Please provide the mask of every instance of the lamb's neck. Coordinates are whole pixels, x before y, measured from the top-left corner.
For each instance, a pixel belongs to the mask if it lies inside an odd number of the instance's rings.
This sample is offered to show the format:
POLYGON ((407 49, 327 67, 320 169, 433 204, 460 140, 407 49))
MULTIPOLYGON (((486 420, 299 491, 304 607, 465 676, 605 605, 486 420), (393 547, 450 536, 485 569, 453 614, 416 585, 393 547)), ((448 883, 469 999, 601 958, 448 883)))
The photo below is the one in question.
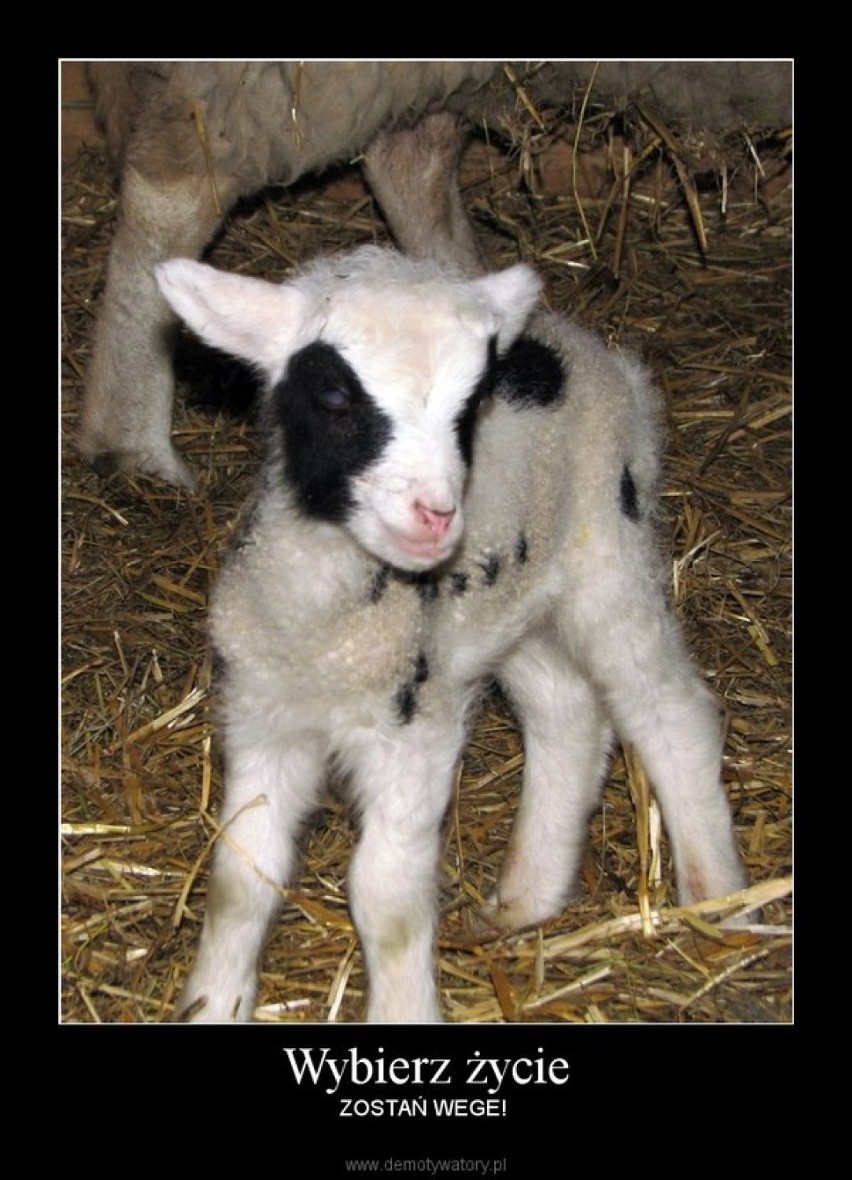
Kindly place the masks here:
POLYGON ((311 518, 280 497, 270 497, 262 505, 256 532, 258 546, 275 553, 280 576, 291 582, 297 581, 299 597, 312 596, 318 606, 333 599, 359 597, 366 593, 381 569, 381 562, 370 554, 349 534, 344 525, 311 518))

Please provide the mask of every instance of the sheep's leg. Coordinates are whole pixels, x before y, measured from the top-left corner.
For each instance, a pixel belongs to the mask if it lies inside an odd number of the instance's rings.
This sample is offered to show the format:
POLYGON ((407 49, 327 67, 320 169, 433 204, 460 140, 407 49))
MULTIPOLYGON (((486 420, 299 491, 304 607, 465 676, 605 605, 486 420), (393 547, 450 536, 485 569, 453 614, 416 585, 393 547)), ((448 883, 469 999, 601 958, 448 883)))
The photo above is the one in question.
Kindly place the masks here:
POLYGON ((510 929, 536 924, 558 913, 575 890, 588 835, 588 819, 599 798, 611 737, 610 724, 591 685, 576 671, 559 647, 556 636, 528 640, 512 653, 499 670, 498 677, 509 696, 523 726, 525 755, 523 792, 498 885, 482 915, 489 924, 510 929))
POLYGON ((677 622, 662 599, 657 573, 648 566, 648 552, 623 540, 621 565, 592 557, 583 577, 583 559, 577 551, 574 571, 583 578, 567 625, 582 652, 583 664, 602 696, 620 738, 632 744, 658 799, 671 845, 680 901, 684 904, 705 898, 721 896, 744 886, 745 877, 735 840, 729 807, 721 776, 721 723, 719 707, 690 662, 677 622))
POLYGON ((488 269, 461 198, 458 176, 462 140, 457 119, 450 112, 443 111, 425 116, 413 126, 403 126, 380 133, 364 155, 365 175, 399 247, 409 255, 459 265, 469 274, 478 275, 488 269))
POLYGON ((258 961, 269 926, 282 901, 281 887, 293 873, 298 829, 316 805, 323 769, 321 754, 305 739, 297 745, 245 750, 232 755, 227 780, 225 805, 220 821, 222 829, 216 849, 207 897, 205 920, 197 956, 176 1009, 176 1018, 206 1023, 241 1022, 251 1020, 256 996, 258 961))
POLYGON ((106 285, 96 329, 83 409, 79 445, 83 454, 102 474, 117 469, 146 471, 179 486, 194 487, 193 475, 171 442, 173 398, 172 343, 175 320, 159 292, 153 274, 153 265, 173 256, 195 257, 218 229, 224 213, 240 192, 236 181, 218 177, 216 194, 203 170, 171 179, 150 178, 130 165, 123 175, 119 220, 110 253, 106 285))
POLYGON ((374 1022, 433 1022, 441 1020, 435 980, 434 946, 437 921, 437 884, 441 847, 441 823, 451 795, 455 767, 464 734, 451 723, 440 731, 413 721, 397 736, 375 735, 360 756, 353 783, 363 808, 362 830, 350 870, 350 908, 360 936, 367 969, 369 991, 368 1020, 374 1022))
POLYGON ((721 778, 721 720, 719 706, 692 667, 673 626, 654 629, 650 619, 647 631, 640 625, 631 639, 626 636, 617 662, 610 660, 611 652, 597 666, 609 672, 605 690, 616 728, 622 739, 632 743, 657 797, 671 845, 679 898, 682 904, 724 895, 742 888, 747 881, 736 844, 729 805, 721 778), (646 642, 656 629, 656 643, 646 642))

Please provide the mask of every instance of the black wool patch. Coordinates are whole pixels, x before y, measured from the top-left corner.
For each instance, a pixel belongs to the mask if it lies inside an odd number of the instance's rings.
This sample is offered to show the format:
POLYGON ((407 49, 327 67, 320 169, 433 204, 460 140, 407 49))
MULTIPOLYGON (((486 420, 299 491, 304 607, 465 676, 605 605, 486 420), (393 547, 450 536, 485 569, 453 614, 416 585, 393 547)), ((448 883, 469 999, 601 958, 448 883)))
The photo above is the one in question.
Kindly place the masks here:
POLYGON ((428 678, 429 674, 428 659, 422 650, 418 655, 413 674, 410 679, 403 684, 397 692, 394 699, 395 707, 399 721, 403 724, 408 724, 416 714, 418 689, 428 678))
POLYGON ((375 463, 393 436, 392 423, 364 389, 354 371, 335 348, 323 342, 314 342, 295 354, 290 361, 285 375, 272 392, 271 409, 275 425, 281 430, 287 478, 294 492, 299 506, 306 515, 333 522, 343 521, 352 506, 351 481, 375 463))
POLYGON ((417 686, 409 681, 404 684, 398 691, 394 699, 397 716, 401 724, 408 724, 412 720, 416 710, 416 700, 417 686))
POLYGON ((525 534, 521 533, 518 537, 515 544, 514 553, 516 563, 520 565, 526 564, 529 558, 529 546, 525 534))
POLYGON ((487 557, 486 562, 480 563, 483 571, 484 579, 484 584, 489 587, 495 584, 500 573, 501 567, 501 557, 497 554, 492 554, 487 557))
POLYGON ((552 349, 528 336, 520 336, 497 364, 493 390, 495 395, 512 404, 526 408, 544 408, 556 405, 563 399, 567 374, 559 357, 552 349))
POLYGON ((453 572, 450 577, 451 591, 454 596, 461 596, 466 592, 468 585, 469 578, 467 573, 461 572, 453 572))
POLYGON ((425 653, 421 651, 418 655, 415 666, 415 670, 413 679, 415 684, 419 685, 423 683, 428 679, 429 671, 428 659, 425 653))
POLYGON ((623 514, 632 521, 638 521, 640 517, 637 489, 631 473, 626 463, 621 473, 620 484, 620 503, 623 514))
POLYGON ((420 597, 423 602, 431 602, 437 599, 440 593, 440 586, 438 577, 431 571, 426 571, 413 575, 412 581, 420 597))
POLYGON ((382 565, 375 572, 370 583, 369 596, 370 603, 376 604, 380 602, 386 591, 391 574, 391 567, 388 565, 382 565))

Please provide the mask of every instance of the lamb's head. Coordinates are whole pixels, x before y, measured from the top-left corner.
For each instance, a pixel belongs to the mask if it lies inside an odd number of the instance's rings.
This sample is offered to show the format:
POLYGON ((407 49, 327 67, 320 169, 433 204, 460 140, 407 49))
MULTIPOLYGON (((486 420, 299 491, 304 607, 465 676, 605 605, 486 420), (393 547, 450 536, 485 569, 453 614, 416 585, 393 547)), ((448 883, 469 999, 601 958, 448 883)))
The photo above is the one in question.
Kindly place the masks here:
POLYGON ((463 499, 480 405, 490 391, 497 358, 521 333, 540 291, 540 279, 524 264, 473 280, 388 251, 369 247, 319 262, 283 285, 220 272, 189 260, 174 260, 156 268, 161 291, 174 309, 207 343, 255 364, 267 382, 267 418, 294 502, 308 516, 340 524, 371 554, 400 568, 415 571, 430 569, 447 559, 458 544, 464 529, 463 499))

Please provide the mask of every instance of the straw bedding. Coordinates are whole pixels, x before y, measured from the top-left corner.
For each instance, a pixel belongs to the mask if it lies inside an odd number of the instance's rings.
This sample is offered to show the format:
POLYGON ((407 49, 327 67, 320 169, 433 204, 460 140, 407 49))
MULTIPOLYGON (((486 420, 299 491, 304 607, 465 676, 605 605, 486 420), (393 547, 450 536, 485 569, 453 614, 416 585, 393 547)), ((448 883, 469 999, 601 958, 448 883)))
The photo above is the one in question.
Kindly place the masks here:
MULTIPOLYGON (((523 758, 516 725, 496 689, 488 692, 471 738, 446 826, 439 953, 440 989, 447 1017, 455 1022, 789 1022, 792 1017, 791 934, 791 137, 786 127, 761 136, 739 131, 699 140, 644 106, 616 112, 595 104, 594 93, 578 109, 539 108, 519 97, 513 130, 504 143, 476 141, 464 157, 465 200, 496 266, 527 259, 545 274, 550 304, 646 357, 666 393, 670 422, 663 520, 672 555, 672 590, 697 660, 727 710, 725 777, 752 885, 740 901, 752 909, 752 923, 734 933, 720 925, 721 906, 674 907, 667 847, 640 765, 617 749, 602 804, 592 820, 580 899, 542 928, 480 944, 471 935, 476 907, 495 879, 517 802, 523 758)), ((63 175, 62 400, 62 1020, 67 1023, 168 1021, 199 933, 222 781, 204 606, 223 551, 259 464, 248 377, 185 340, 180 351, 176 440, 201 479, 197 498, 140 478, 99 479, 75 455, 74 434, 116 205, 115 178, 102 153, 87 148, 63 175)), ((302 875, 292 886, 263 958, 258 1019, 320 1022, 358 1020, 363 1012, 365 982, 358 943, 346 907, 345 877, 355 832, 338 785, 331 782, 326 805, 305 837, 302 875)), ((317 253, 387 237, 380 215, 353 170, 266 195, 234 213, 208 256, 216 266, 276 278, 317 253)))

